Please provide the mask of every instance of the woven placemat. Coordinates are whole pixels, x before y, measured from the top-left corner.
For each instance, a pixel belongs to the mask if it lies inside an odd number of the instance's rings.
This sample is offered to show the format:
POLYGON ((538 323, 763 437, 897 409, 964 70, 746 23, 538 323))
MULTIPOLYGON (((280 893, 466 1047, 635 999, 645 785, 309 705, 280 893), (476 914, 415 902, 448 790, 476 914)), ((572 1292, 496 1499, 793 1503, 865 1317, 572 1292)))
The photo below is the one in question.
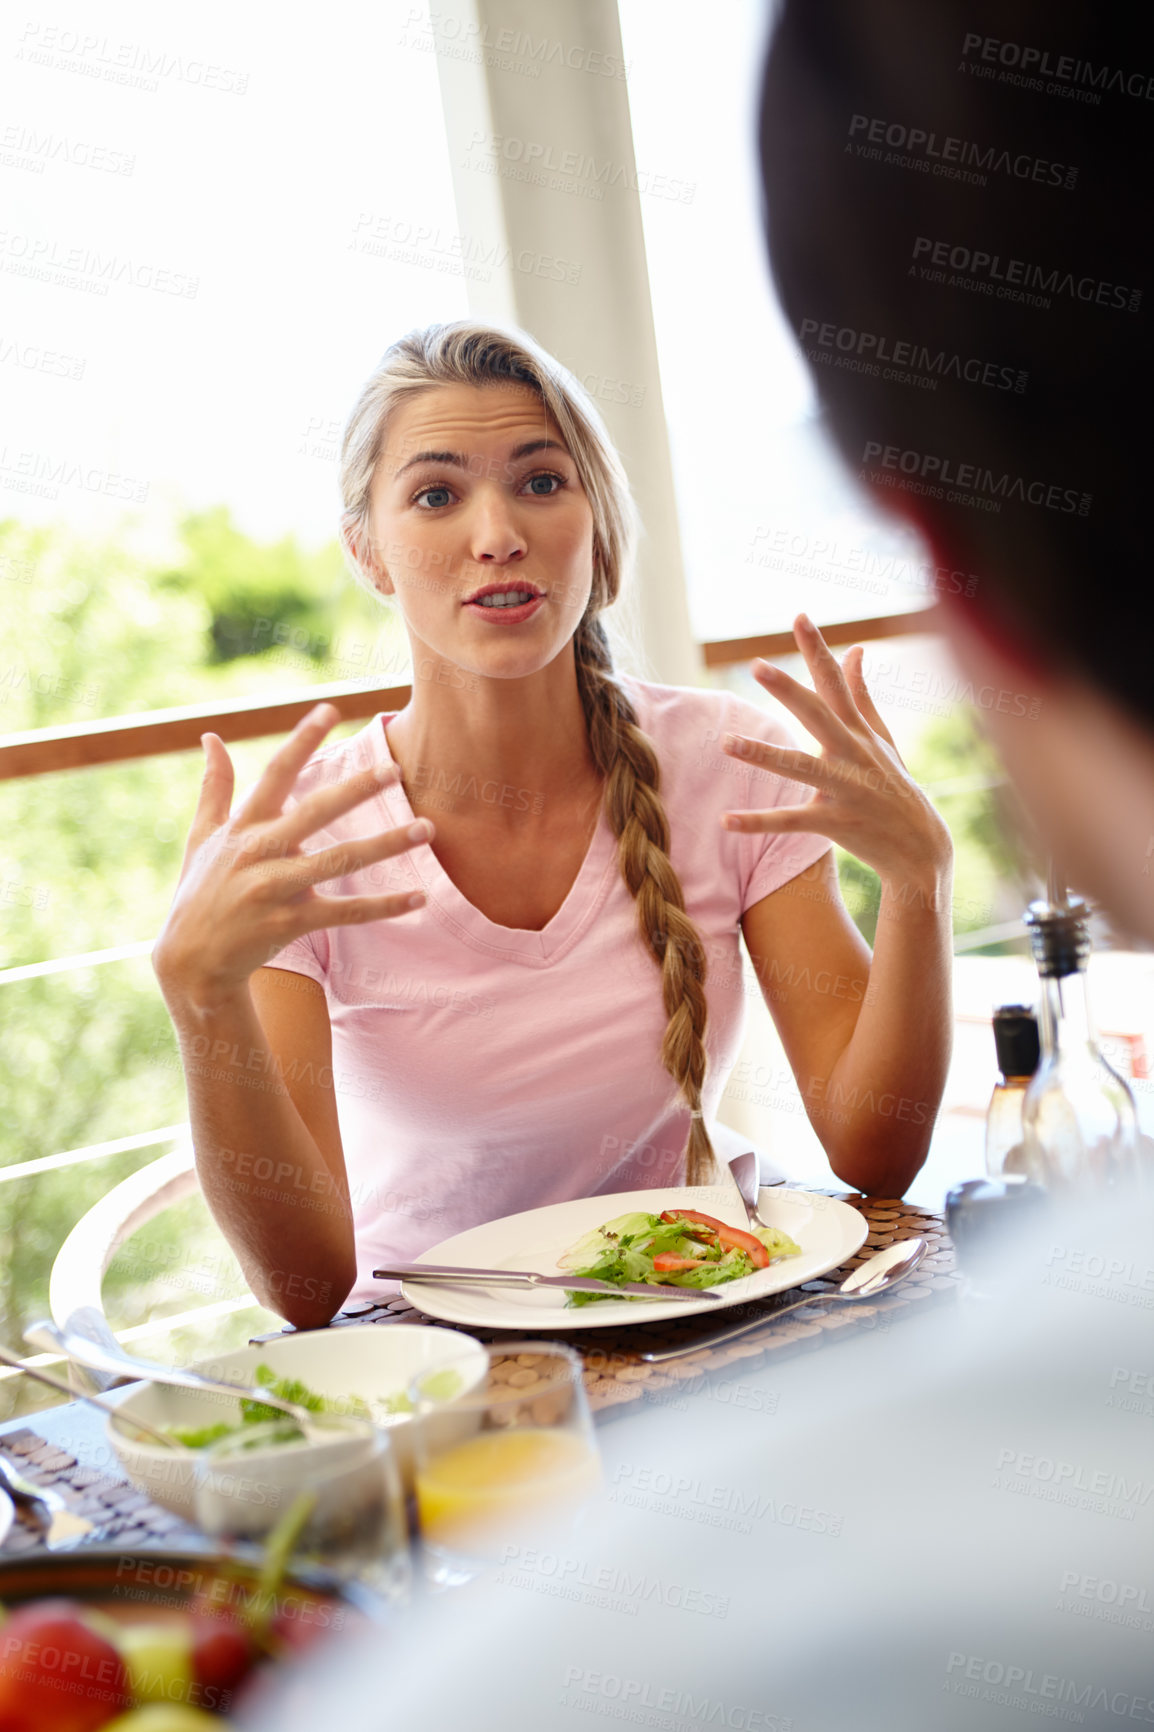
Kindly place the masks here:
MULTIPOLYGON (((960 1287, 952 1247, 941 1216, 898 1199, 863 1198, 855 1193, 827 1190, 820 1193, 848 1203, 865 1215, 869 1230, 861 1249, 840 1268, 803 1286, 802 1291, 829 1293, 855 1267, 881 1249, 901 1239, 922 1235, 929 1243, 928 1254, 916 1271, 882 1299, 854 1304, 815 1305, 774 1323, 770 1301, 765 1303, 766 1326, 732 1342, 657 1365, 646 1364, 640 1357, 641 1349, 686 1343, 719 1327, 718 1317, 686 1319, 564 1336, 584 1358, 586 1388, 593 1413, 601 1423, 638 1402, 674 1403, 701 1380, 718 1378, 736 1363, 787 1358, 866 1331, 888 1328, 926 1304, 952 1300, 960 1287)), ((54 1486, 77 1511, 95 1523, 92 1533, 82 1543, 114 1543, 130 1549, 151 1543, 173 1544, 194 1537, 195 1531, 123 1480, 79 1463, 74 1455, 37 1434, 34 1415, 26 1428, 0 1434, 0 1449, 34 1483, 54 1486)), ((377 1306, 362 1307, 335 1318, 332 1327, 369 1323, 385 1326, 431 1323, 446 1327, 399 1296, 377 1306)), ((20 1511, 1 1551, 9 1555, 31 1550, 41 1542, 38 1529, 20 1511)), ((758 1314, 750 1306, 726 1309, 726 1322, 758 1314)), ((465 1330, 490 1342, 513 1338, 509 1332, 465 1330)))
MULTIPOLYGON (((0 1448, 22 1475, 37 1486, 54 1488, 75 1512, 93 1522, 93 1530, 77 1544, 115 1544, 129 1551, 141 1545, 199 1540, 198 1532, 177 1516, 159 1506, 124 1479, 81 1464, 70 1451, 48 1442, 30 1426, 0 1434, 0 1448)), ((0 1557, 30 1553, 42 1544, 42 1531, 34 1518, 17 1503, 16 1518, 0 1550, 0 1557)))
MULTIPOLYGON (((898 1199, 864 1198, 858 1193, 808 1186, 804 1189, 848 1203, 864 1215, 870 1228, 861 1249, 841 1267, 801 1286, 800 1291, 818 1294, 833 1291, 855 1267, 897 1240, 919 1236, 929 1241, 926 1259, 894 1291, 873 1302, 815 1304, 776 1323, 774 1302, 727 1308, 723 1316, 705 1316, 563 1335, 565 1342, 581 1354, 585 1362, 585 1384, 591 1408, 599 1418, 644 1398, 664 1399, 666 1391, 721 1371, 735 1362, 787 1357, 814 1350, 826 1341, 889 1325, 927 1301, 953 1298, 959 1287, 953 1248, 941 1215, 898 1199), (640 1359, 641 1350, 682 1345, 763 1313, 767 1326, 728 1343, 653 1366, 640 1359)), ((375 1306, 366 1305, 340 1315, 331 1326, 410 1323, 462 1328, 429 1316, 399 1295, 375 1306)), ((469 1327, 463 1331, 491 1343, 514 1338, 516 1332, 469 1327)))

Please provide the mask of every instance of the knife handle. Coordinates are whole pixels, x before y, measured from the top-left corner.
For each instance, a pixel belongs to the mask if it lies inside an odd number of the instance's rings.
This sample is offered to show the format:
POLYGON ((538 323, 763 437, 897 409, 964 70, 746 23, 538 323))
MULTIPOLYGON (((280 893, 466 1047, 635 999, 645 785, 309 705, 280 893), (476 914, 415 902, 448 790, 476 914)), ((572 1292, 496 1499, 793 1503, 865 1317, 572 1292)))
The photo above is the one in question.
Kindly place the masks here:
POLYGON ((474 1268, 433 1265, 398 1265, 373 1270, 373 1279, 412 1281, 449 1281, 457 1284, 489 1286, 498 1285, 534 1285, 534 1275, 517 1271, 487 1271, 474 1268))

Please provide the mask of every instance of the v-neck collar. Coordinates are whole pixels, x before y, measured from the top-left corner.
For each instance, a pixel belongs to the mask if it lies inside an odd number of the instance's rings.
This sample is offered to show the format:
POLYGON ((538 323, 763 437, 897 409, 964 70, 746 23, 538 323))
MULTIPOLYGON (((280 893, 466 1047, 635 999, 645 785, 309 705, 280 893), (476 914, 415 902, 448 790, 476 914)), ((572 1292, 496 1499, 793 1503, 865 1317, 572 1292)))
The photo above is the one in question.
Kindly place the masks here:
MULTIPOLYGON (((601 808, 586 854, 562 904, 544 928, 537 930, 509 928, 492 921, 469 901, 442 867, 431 846, 418 847, 406 857, 427 896, 428 906, 435 918, 473 948, 531 966, 552 963, 571 950, 585 932, 610 891, 617 869, 617 842, 601 808)), ((415 816, 400 780, 382 789, 378 797, 387 815, 387 828, 413 823, 415 816)), ((395 764, 387 738, 386 726, 394 714, 379 714, 373 721, 372 757, 395 764)))

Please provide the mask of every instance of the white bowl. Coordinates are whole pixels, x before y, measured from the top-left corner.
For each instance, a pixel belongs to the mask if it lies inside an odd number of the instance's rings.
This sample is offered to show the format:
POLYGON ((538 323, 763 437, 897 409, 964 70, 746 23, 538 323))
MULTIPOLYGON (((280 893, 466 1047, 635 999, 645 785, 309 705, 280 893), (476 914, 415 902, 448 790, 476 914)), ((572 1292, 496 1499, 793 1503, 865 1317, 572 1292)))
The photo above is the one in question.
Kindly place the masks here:
MULTIPOLYGON (((486 1380, 488 1353, 481 1344, 457 1330, 413 1325, 350 1325, 330 1330, 301 1332, 199 1361, 192 1368, 226 1380, 253 1384, 257 1366, 268 1364, 278 1375, 298 1378, 313 1392, 338 1399, 356 1395, 371 1401, 404 1392, 414 1377, 430 1366, 454 1366, 462 1375, 462 1396, 486 1380)), ((190 1522, 194 1520, 193 1453, 133 1440, 109 1421, 108 1439, 130 1481, 156 1502, 190 1522)), ((127 1421, 137 1417, 160 1427, 199 1427, 240 1420, 240 1406, 228 1399, 149 1382, 134 1387, 117 1405, 127 1421)), ((406 1490, 413 1489, 413 1414, 397 1414, 378 1422, 388 1433, 406 1490)), ((447 1443, 476 1426, 475 1416, 455 1415, 450 1404, 422 1424, 435 1424, 447 1443)))

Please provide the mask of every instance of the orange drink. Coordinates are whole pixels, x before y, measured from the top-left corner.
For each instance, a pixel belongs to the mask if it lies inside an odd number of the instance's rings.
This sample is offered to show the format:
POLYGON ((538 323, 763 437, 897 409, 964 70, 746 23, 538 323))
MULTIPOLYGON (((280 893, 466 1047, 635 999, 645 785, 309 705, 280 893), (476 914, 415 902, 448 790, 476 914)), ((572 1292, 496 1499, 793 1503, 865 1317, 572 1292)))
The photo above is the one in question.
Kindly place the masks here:
POLYGON ((519 1342, 491 1348, 488 1385, 451 1401, 430 1400, 428 1374, 411 1387, 418 1409, 415 1443, 417 1510, 428 1561, 444 1565, 434 1579, 466 1581, 483 1559, 498 1560, 505 1545, 535 1540, 568 1525, 600 1486, 600 1466, 582 1380, 582 1362, 570 1349, 551 1343, 519 1342))
POLYGON ((599 1485, 599 1461, 590 1441, 565 1428, 527 1428, 484 1431, 429 1460, 419 1471, 416 1484, 421 1529, 428 1541, 473 1554, 490 1552, 494 1545, 574 1512, 599 1485))

